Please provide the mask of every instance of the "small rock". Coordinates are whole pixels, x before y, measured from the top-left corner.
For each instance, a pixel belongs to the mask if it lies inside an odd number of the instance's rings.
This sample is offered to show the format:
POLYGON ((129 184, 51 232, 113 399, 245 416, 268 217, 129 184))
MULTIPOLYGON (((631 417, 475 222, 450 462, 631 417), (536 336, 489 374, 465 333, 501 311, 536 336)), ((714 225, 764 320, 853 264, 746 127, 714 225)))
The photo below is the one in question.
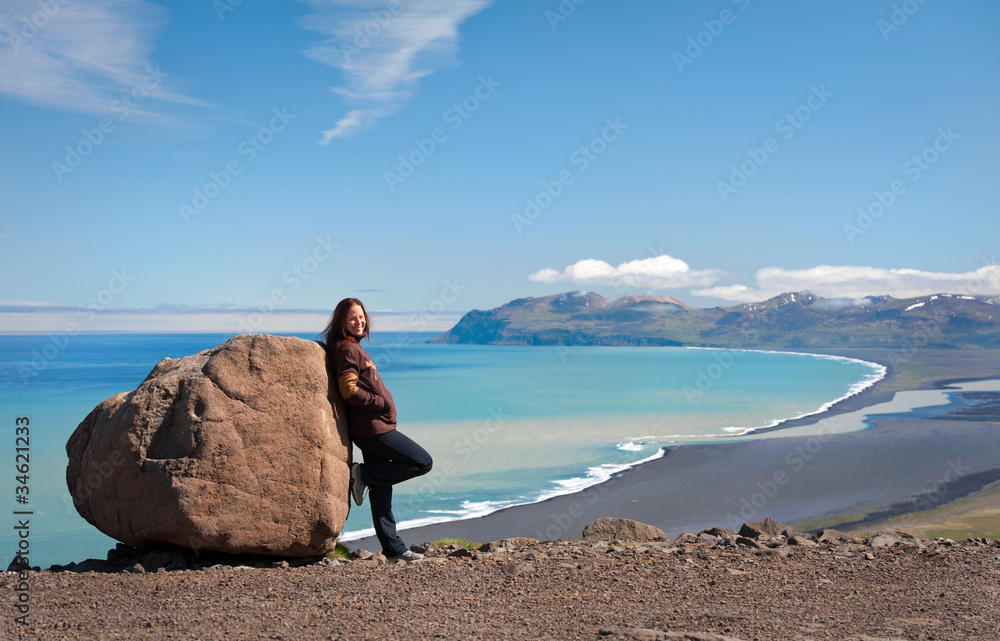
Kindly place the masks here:
POLYGON ((529 562, 516 562, 508 564, 504 569, 504 572, 509 576, 515 576, 535 571, 534 570, 534 566, 529 562))
POLYGON ((142 556, 140 563, 150 571, 154 571, 169 564, 172 560, 170 553, 160 550, 153 550, 142 556))
POLYGON ((666 535, 660 528, 629 519, 607 517, 603 517, 591 523, 583 529, 583 540, 608 540, 619 539, 632 542, 657 541, 668 541, 666 535))
POLYGON ((146 570, 141 563, 137 563, 132 566, 125 569, 127 572, 137 574, 145 574, 146 570))
POLYGON ((674 541, 674 545, 680 545, 686 543, 695 543, 697 540, 697 536, 689 533, 680 533, 674 541))
POLYGON ((799 535, 794 535, 788 538, 788 545, 794 545, 806 547, 813 547, 817 545, 814 541, 805 536, 799 535))
POLYGON ((499 541, 495 541, 491 542, 488 542, 479 547, 479 551, 486 553, 494 553, 502 549, 504 549, 502 543, 499 541))
POLYGON ((783 531, 793 529, 789 526, 767 518, 763 519, 765 520, 748 523, 745 522, 740 528, 739 535, 751 538, 759 538, 761 535, 774 536, 780 535, 783 531))
POLYGON ((755 539, 743 536, 738 536, 735 541, 737 545, 759 549, 766 549, 766 546, 760 543, 755 539))
POLYGON ((816 542, 839 543, 843 542, 850 543, 858 543, 858 539, 843 532, 832 528, 826 528, 821 530, 817 533, 816 542))
POLYGON ((705 532, 700 532, 696 538, 696 543, 704 544, 710 547, 713 547, 720 543, 722 539, 719 537, 709 534, 705 532))
POLYGON ((373 553, 367 550, 359 548, 359 549, 353 551, 352 554, 355 559, 362 560, 367 560, 373 557, 373 553))
POLYGON ((874 549, 887 547, 891 547, 900 541, 899 539, 891 535, 876 535, 869 542, 869 546, 874 549))
POLYGON ((467 549, 461 547, 450 552, 447 556, 449 558, 470 558, 474 555, 467 549))
POLYGON ((107 561, 99 559, 87 559, 78 565, 75 571, 80 573, 91 572, 102 572, 104 573, 119 572, 121 568, 107 561))

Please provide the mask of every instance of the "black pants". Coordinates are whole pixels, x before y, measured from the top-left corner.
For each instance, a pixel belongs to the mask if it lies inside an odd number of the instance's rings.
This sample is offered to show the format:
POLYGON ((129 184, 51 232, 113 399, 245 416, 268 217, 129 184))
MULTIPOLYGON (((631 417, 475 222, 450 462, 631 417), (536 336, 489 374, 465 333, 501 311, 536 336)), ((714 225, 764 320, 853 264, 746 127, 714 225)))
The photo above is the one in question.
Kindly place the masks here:
POLYGON ((432 458, 421 446, 397 430, 393 430, 384 434, 368 437, 360 437, 352 439, 362 452, 364 461, 361 465, 361 475, 368 488, 374 527, 385 556, 398 556, 408 549, 397 533, 395 519, 391 507, 393 485, 430 472, 432 465, 432 458))

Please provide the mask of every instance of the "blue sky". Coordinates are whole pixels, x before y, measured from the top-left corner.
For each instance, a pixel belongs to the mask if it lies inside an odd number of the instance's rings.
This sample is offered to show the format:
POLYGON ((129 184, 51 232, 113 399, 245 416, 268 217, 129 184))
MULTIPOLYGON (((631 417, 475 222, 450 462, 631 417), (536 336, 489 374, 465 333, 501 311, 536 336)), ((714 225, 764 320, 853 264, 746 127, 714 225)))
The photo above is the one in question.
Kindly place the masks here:
POLYGON ((666 294, 702 308, 758 300, 787 290, 850 298, 886 294, 901 298, 932 293, 1000 295, 1000 179, 1000 5, 986 0, 610 2, 602 1, 280 1, 15 0, 0 4, 0 187, 4 209, 0 218, 0 331, 68 332, 114 330, 313 331, 343 296, 360 296, 376 314, 376 327, 414 331, 446 329, 469 308, 492 308, 514 298, 585 289, 613 298, 625 294, 666 294))

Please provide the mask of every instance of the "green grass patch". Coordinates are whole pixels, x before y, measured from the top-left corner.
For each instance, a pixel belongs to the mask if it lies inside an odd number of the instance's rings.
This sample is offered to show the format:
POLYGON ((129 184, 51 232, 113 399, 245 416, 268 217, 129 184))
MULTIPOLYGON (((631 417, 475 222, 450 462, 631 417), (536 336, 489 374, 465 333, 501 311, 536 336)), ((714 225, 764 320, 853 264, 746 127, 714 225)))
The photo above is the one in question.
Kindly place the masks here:
POLYGON ((477 550, 482 544, 469 540, 458 538, 445 537, 447 538, 441 538, 434 542, 439 548, 444 548, 451 545, 456 545, 469 550, 477 550))
POLYGON ((326 554, 326 558, 335 559, 340 559, 349 560, 353 558, 351 552, 343 542, 338 541, 335 546, 334 550, 326 554))

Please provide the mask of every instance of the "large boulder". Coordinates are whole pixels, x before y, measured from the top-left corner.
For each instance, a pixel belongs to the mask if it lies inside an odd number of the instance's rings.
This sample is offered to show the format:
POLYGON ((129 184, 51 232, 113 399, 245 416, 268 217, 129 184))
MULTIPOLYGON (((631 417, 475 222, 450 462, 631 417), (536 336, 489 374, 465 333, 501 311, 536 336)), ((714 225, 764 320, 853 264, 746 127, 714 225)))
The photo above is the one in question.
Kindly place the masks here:
POLYGON ((129 545, 146 548, 165 543, 196 550, 298 556, 320 555, 332 550, 349 512, 349 440, 342 401, 327 375, 325 349, 321 343, 290 337, 251 334, 237 336, 218 347, 178 359, 163 358, 135 391, 117 394, 98 405, 77 428, 66 445, 68 456, 67 483, 78 512, 102 532, 129 545))

